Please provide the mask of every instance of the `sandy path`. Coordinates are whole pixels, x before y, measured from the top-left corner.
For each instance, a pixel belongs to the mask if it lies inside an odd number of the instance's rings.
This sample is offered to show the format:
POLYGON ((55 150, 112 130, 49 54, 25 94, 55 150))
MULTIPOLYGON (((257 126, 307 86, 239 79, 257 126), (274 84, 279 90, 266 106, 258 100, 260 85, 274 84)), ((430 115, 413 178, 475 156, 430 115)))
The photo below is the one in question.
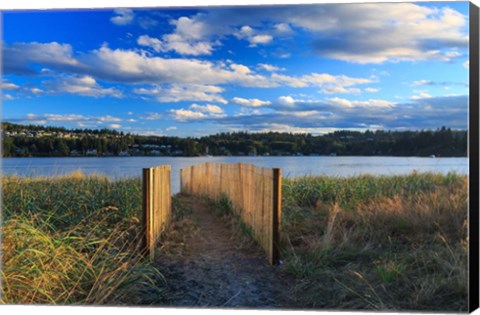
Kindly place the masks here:
POLYGON ((216 217, 203 201, 196 198, 190 198, 186 200, 193 211, 192 217, 198 228, 196 233, 187 240, 187 254, 177 257, 159 257, 157 261, 157 267, 165 276, 168 282, 168 305, 182 307, 269 308, 283 308, 288 307, 287 280, 281 266, 270 266, 260 249, 239 249, 230 228, 223 219, 216 217))

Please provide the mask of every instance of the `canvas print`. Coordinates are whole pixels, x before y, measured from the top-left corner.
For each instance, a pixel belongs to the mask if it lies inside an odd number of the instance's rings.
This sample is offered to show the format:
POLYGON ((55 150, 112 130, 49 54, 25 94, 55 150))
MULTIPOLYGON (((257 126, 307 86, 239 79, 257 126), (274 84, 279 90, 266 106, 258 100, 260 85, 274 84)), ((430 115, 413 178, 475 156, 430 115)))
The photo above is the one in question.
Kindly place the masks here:
POLYGON ((2 48, 2 253, 1 304, 144 306, 202 308, 467 312, 469 305, 468 233, 469 169, 469 2, 413 2, 409 3, 324 3, 303 5, 209 6, 57 10, 4 10, 2 48))

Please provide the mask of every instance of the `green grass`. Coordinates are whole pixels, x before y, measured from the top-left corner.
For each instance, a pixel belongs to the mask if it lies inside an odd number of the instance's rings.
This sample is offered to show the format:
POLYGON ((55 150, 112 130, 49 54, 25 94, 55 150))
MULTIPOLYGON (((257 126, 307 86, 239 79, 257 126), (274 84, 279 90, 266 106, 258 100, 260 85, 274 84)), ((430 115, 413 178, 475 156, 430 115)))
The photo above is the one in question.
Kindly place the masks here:
POLYGON ((165 280, 159 272, 144 260, 140 253, 141 211, 141 179, 131 179, 112 181, 100 176, 87 176, 77 173, 57 178, 30 178, 6 177, 2 179, 3 202, 2 251, 2 303, 37 304, 89 304, 132 305, 158 303, 163 299, 165 280))
POLYGON ((285 269, 297 280, 292 292, 299 306, 318 308, 343 309, 467 311, 467 204, 468 200, 467 177, 453 174, 446 175, 432 174, 414 174, 407 176, 363 176, 347 178, 309 177, 298 179, 283 179, 282 251, 285 261, 285 269))

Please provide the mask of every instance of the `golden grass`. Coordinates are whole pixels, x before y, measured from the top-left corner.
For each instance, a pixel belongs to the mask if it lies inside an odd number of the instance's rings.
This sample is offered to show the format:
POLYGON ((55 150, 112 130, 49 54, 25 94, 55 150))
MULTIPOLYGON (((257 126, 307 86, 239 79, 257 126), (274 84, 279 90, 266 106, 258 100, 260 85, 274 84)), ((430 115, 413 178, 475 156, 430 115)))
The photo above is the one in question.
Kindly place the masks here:
POLYGON ((164 278, 156 269, 144 262, 140 252, 140 226, 141 188, 139 179, 113 182, 104 177, 90 176, 77 172, 71 175, 54 178, 30 178, 8 177, 2 179, 3 188, 2 265, 2 303, 27 304, 116 304, 130 305, 158 303, 163 299, 164 278))
POLYGON ((285 181, 283 229, 283 250, 287 271, 296 277, 297 283, 293 290, 299 306, 336 309, 411 310, 467 311, 467 204, 468 200, 467 177, 454 175, 414 174, 409 176, 385 177, 359 177, 338 180, 343 184, 339 186, 330 178, 310 178, 285 181), (328 193, 317 188, 327 186, 339 188, 328 193), (308 187, 308 191, 298 189, 295 185, 308 187), (308 202, 300 196, 310 198, 308 202))

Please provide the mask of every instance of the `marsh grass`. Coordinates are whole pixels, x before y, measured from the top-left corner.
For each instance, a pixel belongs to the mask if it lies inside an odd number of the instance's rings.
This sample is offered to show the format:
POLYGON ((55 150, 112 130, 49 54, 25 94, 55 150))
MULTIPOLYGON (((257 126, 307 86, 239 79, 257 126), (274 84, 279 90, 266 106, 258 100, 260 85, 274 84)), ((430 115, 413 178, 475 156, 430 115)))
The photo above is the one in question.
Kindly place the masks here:
POLYGON ((298 179, 285 179, 283 185, 282 250, 287 271, 298 280, 292 292, 299 306, 334 309, 413 310, 467 311, 467 209, 468 195, 467 176, 430 174, 413 174, 406 176, 363 176, 347 178, 309 177, 298 179))
POLYGON ((73 174, 52 178, 42 177, 32 178, 6 177, 2 178, 3 202, 2 251, 2 303, 27 304, 88 304, 131 305, 156 303, 163 299, 164 278, 157 270, 145 262, 140 252, 141 217, 141 179, 127 179, 113 182, 102 176, 86 176, 79 172, 73 174))
MULTIPOLYGON (((285 270, 295 279, 291 294, 297 307, 338 310, 345 309, 446 311, 467 311, 467 211, 468 193, 466 176, 415 173, 407 176, 362 176, 346 178, 310 177, 283 180, 281 247, 285 270)), ((2 179, 3 200, 2 251, 2 303, 43 304, 107 304, 114 305, 163 304, 165 280, 157 270, 143 260, 138 250, 142 200, 141 179, 126 179, 113 182, 102 176, 87 176, 77 173, 53 178, 34 178, 6 177, 2 179)), ((173 211, 172 224, 162 236, 159 249, 165 255, 183 255, 186 239, 195 229, 192 219, 192 205, 180 194, 172 199, 173 211)), ((228 199, 223 198, 217 203, 210 203, 214 211, 230 225, 241 246, 250 246, 253 241, 247 227, 234 215, 228 199)))

